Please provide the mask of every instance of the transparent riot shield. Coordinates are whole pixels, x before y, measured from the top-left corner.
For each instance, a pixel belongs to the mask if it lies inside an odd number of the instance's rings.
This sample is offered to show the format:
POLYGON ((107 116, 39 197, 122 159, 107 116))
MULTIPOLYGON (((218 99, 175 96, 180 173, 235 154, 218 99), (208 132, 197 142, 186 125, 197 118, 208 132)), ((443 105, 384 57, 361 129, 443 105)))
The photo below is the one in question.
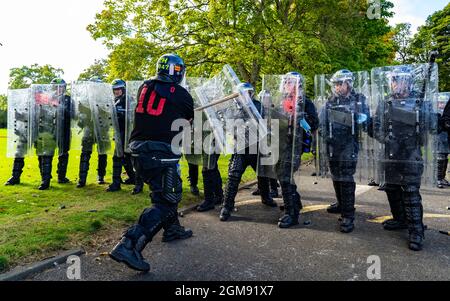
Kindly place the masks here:
POLYGON ((264 139, 260 139, 259 150, 258 167, 257 172, 259 177, 266 177, 285 182, 295 183, 294 178, 298 174, 301 162, 304 131, 301 125, 304 120, 305 99, 304 90, 304 82, 302 76, 286 74, 288 75, 264 75, 262 89, 260 96, 264 118, 267 125, 267 134, 264 139))
POLYGON ((373 140, 369 138, 368 133, 370 118, 370 98, 369 75, 367 71, 357 72, 346 71, 344 74, 340 71, 333 75, 315 75, 315 103, 319 112, 319 129, 316 140, 317 162, 319 166, 318 173, 323 178, 329 177, 334 181, 351 182, 355 181, 366 184, 368 180, 376 178, 376 169, 374 165, 374 149, 373 140))
POLYGON ((36 155, 41 156, 53 156, 56 150, 60 144, 60 140, 62 136, 63 125, 62 127, 63 117, 60 113, 60 106, 63 104, 65 95, 65 88, 61 85, 32 85, 30 89, 31 91, 31 113, 33 117, 31 132, 33 144, 36 151, 36 155))
MULTIPOLYGON (((207 119, 205 114, 199 111, 194 113, 194 119, 191 125, 191 129, 190 133, 184 133, 186 134, 190 134, 184 137, 187 141, 183 141, 183 152, 188 163, 199 166, 204 166, 208 168, 212 167, 211 157, 209 154, 213 153, 213 151, 209 149, 206 153, 203 149, 205 140, 211 132, 204 129, 203 126, 207 119)), ((194 102, 194 109, 200 107, 201 104, 194 90, 203 84, 206 80, 205 78, 197 77, 185 77, 181 85, 192 95, 194 102)))
POLYGON ((126 84, 127 89, 126 90, 126 106, 125 129, 125 152, 130 153, 132 152, 129 148, 129 140, 134 127, 134 116, 136 107, 138 100, 138 91, 144 82, 145 81, 128 81, 126 84))
POLYGON ((373 137, 379 141, 380 147, 377 151, 376 158, 379 165, 379 182, 382 186, 389 185, 418 185, 434 187, 436 180, 435 146, 433 142, 433 137, 437 132, 436 98, 438 79, 436 64, 415 64, 408 65, 374 68, 371 75, 372 83, 372 96, 378 107, 373 118, 373 137))
POLYGON ((114 103, 114 96, 112 90, 111 85, 103 83, 95 83, 91 82, 88 90, 89 98, 92 110, 92 114, 94 122, 94 130, 97 143, 97 149, 99 154, 113 154, 118 157, 123 157, 123 149, 121 146, 122 142, 120 136, 120 130, 117 116, 114 103))
POLYGON ((90 82, 81 81, 72 83, 71 88, 72 110, 72 134, 71 149, 80 150, 83 152, 92 152, 93 146, 96 142, 94 130, 94 124, 91 106, 89 96, 89 92, 90 82))
MULTIPOLYGON (((239 84, 241 83, 234 71, 229 65, 225 65, 220 73, 208 80, 202 85, 194 90, 202 106, 214 135, 216 144, 214 148, 216 153, 224 152, 230 154, 243 152, 248 148, 252 148, 257 154, 256 145, 257 147, 259 123, 262 118, 246 91, 240 89, 239 84)), ((266 134, 263 129, 259 134, 261 137, 266 134)))
POLYGON ((7 157, 12 158, 23 158, 27 156, 31 147, 30 127, 31 123, 30 106, 30 89, 18 89, 14 90, 8 90, 7 100, 8 102, 7 125, 7 157))

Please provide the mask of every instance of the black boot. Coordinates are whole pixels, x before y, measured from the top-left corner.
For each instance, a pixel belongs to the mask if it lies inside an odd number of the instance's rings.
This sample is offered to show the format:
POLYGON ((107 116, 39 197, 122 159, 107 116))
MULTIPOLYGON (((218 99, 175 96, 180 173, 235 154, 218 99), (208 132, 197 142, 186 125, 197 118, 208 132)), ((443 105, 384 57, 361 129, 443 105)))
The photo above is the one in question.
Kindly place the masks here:
POLYGON ((67 153, 60 155, 58 158, 57 172, 58 176, 58 183, 61 184, 65 184, 70 182, 70 180, 66 177, 67 171, 68 162, 69 158, 69 154, 67 153))
POLYGON ((141 252, 143 251, 145 247, 163 227, 163 221, 177 213, 175 209, 174 212, 164 213, 157 208, 154 207, 145 209, 139 218, 139 222, 128 229, 123 235, 121 240, 109 254, 113 260, 124 263, 132 269, 146 272, 150 270, 150 266, 144 259, 141 252), (163 214, 169 214, 166 216, 163 214))
MULTIPOLYGON (((445 180, 447 168, 448 166, 448 160, 447 158, 437 159, 437 178, 438 176, 437 187, 441 189, 442 189, 448 186, 448 182, 445 180)), ((441 157, 444 157, 442 154, 441 157)), ((449 155, 445 156, 446 157, 449 155)))
POLYGON ((223 208, 222 208, 219 216, 221 221, 226 221, 229 219, 234 208, 235 202, 235 198, 238 192, 238 189, 241 178, 235 174, 229 174, 229 175, 225 191, 224 199, 223 208))
POLYGON ((198 165, 190 164, 189 162, 188 166, 189 170, 188 168, 189 175, 188 179, 190 183, 190 191, 193 195, 197 196, 201 195, 200 194, 198 187, 198 165))
POLYGON ((272 199, 270 189, 270 183, 269 178, 263 177, 259 177, 257 178, 258 182, 258 186, 260 190, 261 198, 262 203, 267 206, 270 207, 277 207, 277 203, 272 199))
POLYGON ((376 181, 372 178, 371 177, 368 181, 368 184, 366 185, 371 186, 379 186, 378 182, 377 184, 376 181))
POLYGON ((170 225, 164 226, 164 230, 163 235, 162 242, 170 242, 175 240, 186 239, 192 237, 193 233, 193 231, 189 229, 185 229, 184 227, 180 225, 178 218, 176 218, 170 225))
POLYGON ((136 174, 133 167, 131 160, 131 155, 127 154, 125 154, 123 160, 123 166, 126 172, 128 177, 123 183, 126 185, 135 185, 136 183, 136 174))
POLYGON ((51 156, 41 156, 39 157, 40 163, 41 178, 42 180, 40 186, 37 188, 40 190, 45 190, 49 189, 50 185, 50 181, 52 177, 51 175, 52 169, 52 163, 53 157, 51 156))
POLYGON ((253 197, 254 196, 258 196, 261 195, 259 187, 257 187, 257 189, 252 192, 253 197))
POLYGON ((400 186, 394 186, 388 185, 385 189, 393 217, 394 218, 386 220, 382 224, 384 229, 390 231, 396 230, 407 229, 407 226, 403 201, 402 198, 402 191, 400 186))
POLYGON ((219 218, 221 222, 222 220, 223 222, 228 220, 231 216, 232 208, 231 210, 226 207, 223 207, 220 212, 219 218))
POLYGON ((351 233, 354 229, 355 207, 355 194, 356 184, 353 182, 340 182, 341 189, 340 190, 341 194, 340 198, 341 206, 342 213, 341 214, 342 218, 340 226, 340 231, 344 233, 351 233))
POLYGON ((91 152, 82 152, 80 156, 79 174, 79 178, 77 186, 77 188, 80 188, 85 187, 89 168, 89 163, 91 155, 91 152))
POLYGON ((282 182, 281 185, 282 193, 284 204, 284 208, 285 212, 284 216, 280 218, 278 224, 279 228, 288 228, 299 224, 299 213, 301 209, 301 205, 300 198, 296 190, 296 186, 286 182, 282 182))
POLYGON ((224 194, 223 187, 222 189, 223 184, 220 172, 218 168, 219 167, 216 167, 215 172, 215 190, 214 195, 215 201, 215 205, 220 205, 223 203, 224 199, 224 194))
POLYGON ((425 229, 423 223, 423 212, 422 201, 418 186, 409 185, 404 187, 403 194, 403 198, 406 218, 408 226, 409 238, 409 249, 414 251, 418 251, 422 250, 423 245, 423 241, 425 237, 424 233, 425 229))
POLYGON ((13 165, 12 176, 5 184, 6 185, 15 185, 20 184, 20 178, 23 171, 24 163, 24 158, 15 158, 14 161, 13 165))
POLYGON ((114 155, 113 160, 113 161, 112 182, 106 190, 108 192, 114 192, 119 191, 121 190, 121 186, 122 178, 121 180, 122 164, 122 158, 120 158, 115 156, 114 155))
POLYGON ((135 181, 135 185, 133 189, 132 194, 133 195, 139 194, 143 192, 144 183, 141 177, 136 172, 135 181))
POLYGON ((190 185, 190 191, 192 195, 196 196, 200 196, 200 192, 198 186, 190 185))
POLYGON ((341 212, 340 200, 341 196, 341 182, 337 181, 333 181, 333 184, 336 196, 337 201, 336 202, 331 204, 327 209, 328 214, 329 213, 336 214, 340 214, 341 212))
POLYGON ((278 188, 278 181, 275 179, 270 179, 270 196, 273 198, 277 198, 279 197, 278 188))
POLYGON ((139 271, 147 272, 150 270, 150 266, 148 262, 146 262, 141 253, 145 247, 147 243, 147 236, 143 235, 135 242, 131 239, 124 236, 121 240, 113 249, 109 254, 110 258, 120 263, 124 263, 130 268, 139 271))
POLYGON ((204 169, 203 171, 202 169, 204 188, 204 194, 205 200, 197 207, 197 211, 199 212, 203 212, 207 211, 212 210, 215 208, 215 204, 216 200, 214 197, 215 187, 216 182, 215 177, 215 172, 214 170, 210 170, 204 169))
POLYGON ((105 154, 103 155, 98 155, 98 166, 97 170, 98 174, 97 182, 101 185, 106 184, 106 183, 104 180, 105 174, 106 176, 107 159, 107 155, 105 154))

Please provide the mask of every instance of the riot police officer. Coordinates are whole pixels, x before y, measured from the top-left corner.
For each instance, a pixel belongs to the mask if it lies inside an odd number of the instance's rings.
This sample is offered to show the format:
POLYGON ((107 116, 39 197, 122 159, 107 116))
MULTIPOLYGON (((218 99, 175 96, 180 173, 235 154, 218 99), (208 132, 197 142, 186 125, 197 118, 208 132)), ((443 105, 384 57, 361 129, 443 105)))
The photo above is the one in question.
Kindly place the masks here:
POLYGON ((319 121, 316 109, 314 105, 309 98, 305 96, 301 93, 295 96, 298 99, 290 99, 290 94, 294 91, 303 91, 303 76, 297 72, 290 72, 286 74, 287 79, 283 86, 287 98, 283 102, 283 107, 288 114, 302 116, 295 123, 290 125, 293 128, 288 131, 286 137, 285 146, 279 146, 290 151, 280 151, 280 157, 277 169, 277 176, 280 183, 284 205, 284 214, 280 219, 278 225, 281 228, 288 228, 299 224, 299 215, 302 208, 301 197, 297 190, 297 186, 293 180, 292 175, 297 172, 301 164, 301 157, 303 149, 304 140, 309 138, 306 134, 306 129, 301 125, 301 121, 306 121, 310 128, 308 132, 314 132, 317 130, 319 121), (299 87, 294 87, 288 78, 295 78, 299 79, 298 83, 299 87), (300 135, 295 135, 292 133, 303 133, 300 135), (298 105, 303 102, 305 105, 298 105))
MULTIPOLYGON (((49 189, 52 176, 52 163, 55 149, 59 146, 58 167, 57 171, 58 177, 58 183, 63 184, 70 182, 66 177, 69 154, 71 129, 70 130, 71 114, 71 99, 66 93, 66 82, 60 78, 56 78, 51 81, 51 85, 55 85, 55 95, 51 95, 51 100, 44 97, 39 96, 40 91, 36 91, 36 95, 31 95, 37 98, 37 102, 42 100, 56 102, 51 105, 56 107, 56 113, 53 115, 38 111, 38 115, 39 120, 35 120, 35 116, 31 116, 33 123, 40 124, 39 129, 35 129, 34 138, 34 144, 37 152, 40 172, 41 176, 41 183, 38 189, 43 190, 49 189), (55 126, 61 126, 62 128, 57 130, 55 126), (41 150, 45 147, 45 152, 41 150), (59 145, 55 145, 57 141, 59 145), (60 122, 55 122, 56 119, 60 122)), ((22 173, 24 165, 24 158, 17 157, 14 161, 12 177, 4 185, 15 185, 20 183, 20 177, 22 173)), ((36 107, 41 108, 38 102, 36 107)))
MULTIPOLYGON (((62 128, 63 126, 59 153, 58 160, 57 171, 58 179, 58 183, 63 184, 71 182, 66 176, 69 157, 70 144, 71 138, 71 128, 72 110, 71 97, 65 93, 63 100, 62 107, 60 111, 62 114, 62 128)), ((51 81, 51 84, 62 85, 66 88, 66 82, 60 78, 56 78, 51 81)))
POLYGON ((337 201, 336 203, 330 205, 326 210, 330 213, 340 213, 342 217, 340 227, 341 232, 346 233, 352 232, 354 228, 355 202, 355 191, 356 187, 354 176, 357 167, 360 139, 360 132, 367 129, 367 123, 369 116, 369 109, 366 102, 366 97, 362 94, 355 91, 353 87, 354 77, 353 73, 348 70, 344 69, 336 72, 331 78, 332 94, 321 110, 320 119, 320 135, 325 138, 320 140, 325 141, 323 146, 326 151, 328 163, 332 178, 337 201))
POLYGON ((450 152, 450 148, 449 137, 448 133, 443 122, 443 118, 444 110, 448 103, 449 99, 450 93, 439 93, 438 96, 438 111, 441 117, 440 128, 441 130, 437 137, 437 181, 437 187, 441 189, 450 186, 450 183, 445 179, 448 166, 448 156, 450 152))
POLYGON ((372 126, 369 126, 369 134, 375 138, 384 145, 381 156, 382 161, 380 167, 383 177, 380 189, 386 192, 393 218, 385 222, 384 229, 391 230, 409 228, 409 249, 416 251, 422 250, 424 235, 423 212, 421 193, 420 195, 421 178, 424 171, 424 159, 422 151, 428 130, 425 116, 430 116, 431 110, 414 89, 414 72, 409 65, 392 67, 390 72, 383 71, 389 82, 389 93, 387 101, 380 100, 376 113, 372 120, 372 126))
POLYGON ((14 134, 7 138, 12 139, 14 143, 10 143, 16 148, 11 152, 10 156, 14 158, 12 177, 8 179, 5 185, 10 186, 20 184, 20 179, 25 162, 25 157, 29 150, 30 130, 30 126, 32 118, 30 115, 30 106, 29 89, 25 90, 14 90, 8 91, 8 110, 13 112, 13 114, 9 115, 13 122, 8 122, 8 130, 14 134))
MULTIPOLYGON (((79 127, 83 129, 82 144, 82 148, 80 157, 79 172, 79 178, 77 188, 82 188, 86 186, 86 182, 89 169, 90 165, 90 160, 92 153, 94 144, 96 143, 92 113, 90 108, 83 108, 87 113, 83 119, 78 121, 79 127)), ((97 176, 98 174, 97 180, 100 185, 106 184, 104 178, 106 174, 107 160, 107 154, 99 154, 98 157, 97 176)), ((94 76, 88 80, 92 82, 102 83, 103 82, 98 76, 94 76)))
POLYGON ((112 192, 119 191, 121 188, 122 178, 121 180, 122 166, 123 166, 128 176, 128 179, 124 181, 124 185, 130 185, 135 184, 135 173, 132 164, 131 159, 131 155, 125 152, 125 144, 128 143, 125 139, 125 125, 126 103, 126 82, 120 79, 116 79, 111 83, 115 99, 114 100, 115 107, 119 126, 121 143, 116 145, 115 147, 121 147, 121 150, 116 150, 113 158, 113 162, 112 183, 107 189, 108 192, 112 192), (118 154, 123 154, 123 157, 119 157, 118 154))
POLYGON ((119 262, 123 262, 133 269, 147 272, 151 267, 144 259, 141 253, 145 247, 162 228, 164 228, 163 241, 167 242, 177 239, 184 239, 192 236, 192 231, 183 229, 178 220, 177 208, 182 196, 182 184, 178 162, 182 153, 174 153, 171 144, 173 138, 180 133, 171 130, 172 123, 178 119, 192 120, 194 116, 192 96, 180 85, 185 73, 185 64, 179 56, 174 54, 165 54, 157 61, 157 78, 145 81, 138 91, 138 103, 136 107, 134 127, 130 140, 130 148, 132 152, 133 165, 146 184, 150 184, 151 192, 152 207, 144 210, 139 219, 138 223, 129 228, 123 235, 121 240, 110 253, 111 258, 119 262))
MULTIPOLYGON (((229 163, 228 180, 226 186, 223 206, 220 212, 220 221, 227 221, 230 217, 235 205, 235 197, 236 197, 241 179, 247 167, 250 166, 256 171, 258 162, 258 154, 251 154, 248 146, 243 153, 236 153, 232 155, 229 163)), ((270 195, 270 191, 269 178, 263 177, 258 177, 258 186, 260 190, 261 200, 264 205, 271 207, 278 207, 270 195)), ((237 88, 241 91, 244 91, 244 93, 248 93, 258 111, 261 112, 261 102, 255 98, 255 91, 253 86, 249 83, 243 83, 237 88)))

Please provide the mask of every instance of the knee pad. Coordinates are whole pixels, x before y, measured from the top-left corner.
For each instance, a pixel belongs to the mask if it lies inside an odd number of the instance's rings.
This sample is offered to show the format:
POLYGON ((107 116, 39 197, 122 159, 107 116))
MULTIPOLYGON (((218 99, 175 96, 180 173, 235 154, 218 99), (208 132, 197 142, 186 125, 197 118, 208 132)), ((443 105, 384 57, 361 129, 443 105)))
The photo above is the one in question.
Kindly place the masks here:
POLYGON ((149 237, 149 233, 150 232, 146 231, 145 227, 139 224, 136 224, 132 226, 123 233, 123 236, 128 238, 135 242, 136 243, 141 236, 144 235, 147 237, 149 237))
POLYGON ((403 192, 415 194, 418 194, 420 190, 420 186, 416 185, 404 185, 406 186, 402 186, 402 188, 403 192))
POLYGON ((406 207, 420 207, 422 199, 420 193, 420 186, 414 185, 406 185, 402 187, 403 191, 403 200, 406 207))
POLYGON ((163 199, 167 201, 170 204, 177 204, 181 201, 182 197, 182 181, 178 171, 178 168, 174 166, 175 167, 167 167, 163 170, 162 179, 162 195, 163 199))

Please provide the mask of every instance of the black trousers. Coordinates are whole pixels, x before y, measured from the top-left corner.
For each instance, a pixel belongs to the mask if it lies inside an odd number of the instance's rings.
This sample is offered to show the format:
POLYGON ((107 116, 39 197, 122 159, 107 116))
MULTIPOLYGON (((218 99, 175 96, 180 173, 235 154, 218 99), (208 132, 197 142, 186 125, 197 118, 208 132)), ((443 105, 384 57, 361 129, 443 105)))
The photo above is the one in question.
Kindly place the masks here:
MULTIPOLYGON (((237 195, 242 176, 249 165, 255 172, 257 169, 258 157, 257 155, 241 154, 233 154, 230 160, 228 174, 228 180, 226 186, 223 206, 230 210, 234 209, 235 199, 236 195, 237 195)), ((258 177, 258 187, 260 188, 261 198, 263 200, 270 199, 269 178, 258 177)))
POLYGON ((138 223, 133 226, 126 231, 125 236, 136 242, 142 235, 146 236, 147 241, 151 241, 152 239, 162 228, 167 229, 174 224, 179 224, 177 209, 182 196, 182 184, 178 162, 173 162, 169 164, 152 163, 152 153, 147 154, 140 154, 132 159, 134 167, 144 182, 150 186, 151 194, 150 194, 152 205, 150 208, 146 208, 139 217, 138 223))

